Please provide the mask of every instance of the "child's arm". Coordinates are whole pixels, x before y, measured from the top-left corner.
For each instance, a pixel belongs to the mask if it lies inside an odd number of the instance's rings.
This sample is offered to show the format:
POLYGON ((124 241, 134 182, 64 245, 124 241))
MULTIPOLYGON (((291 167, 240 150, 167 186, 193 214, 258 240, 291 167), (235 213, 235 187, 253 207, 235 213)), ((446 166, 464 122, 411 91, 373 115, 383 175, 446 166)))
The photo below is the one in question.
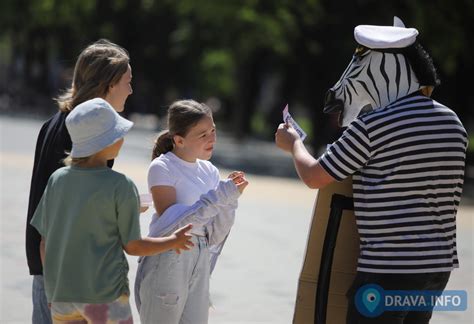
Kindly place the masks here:
POLYGON ((174 232, 172 235, 166 237, 156 238, 146 237, 142 239, 138 240, 133 240, 129 242, 123 247, 126 253, 130 255, 143 256, 148 256, 157 254, 168 251, 168 250, 175 249, 177 253, 180 253, 180 249, 184 250, 188 250, 195 245, 191 241, 192 235, 187 233, 193 226, 189 224, 174 232))

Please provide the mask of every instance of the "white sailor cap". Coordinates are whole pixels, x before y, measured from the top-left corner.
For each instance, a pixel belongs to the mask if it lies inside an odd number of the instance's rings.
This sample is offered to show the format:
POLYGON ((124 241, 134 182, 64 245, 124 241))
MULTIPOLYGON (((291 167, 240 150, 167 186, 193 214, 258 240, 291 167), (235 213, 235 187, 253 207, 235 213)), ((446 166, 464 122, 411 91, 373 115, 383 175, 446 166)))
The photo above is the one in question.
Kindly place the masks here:
POLYGON ((359 44, 372 49, 379 49, 402 48, 408 47, 414 43, 418 34, 417 28, 405 28, 404 24, 398 17, 394 17, 394 26, 358 25, 354 30, 354 35, 355 39, 359 44))

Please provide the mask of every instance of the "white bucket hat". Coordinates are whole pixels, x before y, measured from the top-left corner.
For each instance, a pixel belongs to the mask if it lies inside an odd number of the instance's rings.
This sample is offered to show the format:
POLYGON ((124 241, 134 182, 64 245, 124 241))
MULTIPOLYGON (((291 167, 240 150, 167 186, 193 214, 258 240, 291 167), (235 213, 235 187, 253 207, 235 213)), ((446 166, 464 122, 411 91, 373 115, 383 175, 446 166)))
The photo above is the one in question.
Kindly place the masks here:
POLYGON ((66 125, 72 141, 71 157, 76 158, 87 157, 92 155, 115 143, 115 142, 124 137, 127 132, 131 129, 134 123, 122 117, 112 108, 108 102, 100 98, 96 98, 84 102, 76 106, 69 114, 66 119, 66 125))

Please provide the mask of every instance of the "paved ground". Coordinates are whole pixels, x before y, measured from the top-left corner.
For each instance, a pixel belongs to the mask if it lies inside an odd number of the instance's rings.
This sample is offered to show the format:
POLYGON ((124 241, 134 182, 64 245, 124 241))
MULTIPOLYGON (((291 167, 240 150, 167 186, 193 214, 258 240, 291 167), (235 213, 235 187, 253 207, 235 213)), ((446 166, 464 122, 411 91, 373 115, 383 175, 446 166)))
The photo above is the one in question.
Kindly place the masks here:
MULTIPOLYGON (((236 223, 211 281, 211 294, 215 307, 210 316, 210 324, 256 323, 291 324, 298 276, 301 268, 315 192, 307 189, 295 179, 253 175, 248 175, 251 183, 241 199, 236 223)), ((0 323, 29 323, 31 314, 31 278, 28 274, 24 252, 24 231, 29 187, 36 136, 41 123, 33 120, 4 117, 0 116, 0 254, 0 323)), ((261 169, 266 157, 271 168, 279 167, 283 175, 291 175, 291 161, 268 145, 256 142, 238 144, 224 137, 216 149, 216 162, 226 166, 245 165, 244 171, 261 169)), ((458 239, 461 268, 454 272, 448 288, 468 290, 469 296, 474 296, 472 273, 474 272, 474 242, 472 238, 474 207, 462 203, 458 217, 458 239)), ((146 173, 153 134, 145 131, 135 130, 127 138, 121 155, 117 160, 114 168, 129 175, 136 183, 140 191, 146 191, 146 173)), ((470 299, 468 312, 456 313, 448 312, 435 314, 432 323, 473 323, 473 303, 470 299)), ((147 212, 141 217, 142 233, 146 233, 152 212, 147 212)), ((130 283, 135 279, 136 258, 130 257, 130 283)), ((229 171, 222 169, 223 177, 229 171)))

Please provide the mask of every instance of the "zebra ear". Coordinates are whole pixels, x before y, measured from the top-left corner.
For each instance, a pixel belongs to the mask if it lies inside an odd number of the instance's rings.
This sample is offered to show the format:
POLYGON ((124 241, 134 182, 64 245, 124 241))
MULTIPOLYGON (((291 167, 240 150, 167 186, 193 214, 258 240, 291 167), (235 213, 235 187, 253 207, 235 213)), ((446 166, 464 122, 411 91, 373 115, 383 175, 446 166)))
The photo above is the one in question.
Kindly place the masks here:
POLYGON ((395 16, 394 15, 393 22, 393 26, 396 27, 406 28, 405 24, 403 22, 399 17, 395 16))

